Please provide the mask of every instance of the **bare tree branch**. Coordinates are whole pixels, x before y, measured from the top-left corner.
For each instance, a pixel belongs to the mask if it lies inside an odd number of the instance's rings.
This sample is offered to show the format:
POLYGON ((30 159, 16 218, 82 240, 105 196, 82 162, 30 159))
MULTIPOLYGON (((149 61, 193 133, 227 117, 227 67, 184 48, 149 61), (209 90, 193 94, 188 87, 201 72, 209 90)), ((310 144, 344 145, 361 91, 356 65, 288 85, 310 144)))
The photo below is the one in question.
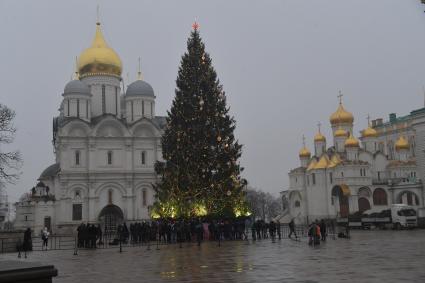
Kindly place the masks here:
MULTIPOLYGON (((0 184, 9 183, 13 183, 19 178, 20 174, 19 170, 22 165, 22 159, 21 155, 19 151, 6 152, 2 152, 0 147, 0 184)), ((15 117, 15 112, 6 106, 0 103, 0 144, 9 144, 13 142, 16 129, 13 124, 13 120, 15 117)))

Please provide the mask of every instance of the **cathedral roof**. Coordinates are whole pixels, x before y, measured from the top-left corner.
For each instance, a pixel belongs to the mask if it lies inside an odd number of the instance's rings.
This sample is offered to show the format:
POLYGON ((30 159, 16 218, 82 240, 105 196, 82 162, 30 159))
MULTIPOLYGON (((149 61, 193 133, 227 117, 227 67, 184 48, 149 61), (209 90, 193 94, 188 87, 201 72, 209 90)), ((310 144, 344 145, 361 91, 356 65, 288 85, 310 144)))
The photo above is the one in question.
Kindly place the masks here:
POLYGON ((300 150, 299 155, 299 157, 302 158, 310 158, 311 154, 311 153, 305 146, 300 150))
POLYGON ((319 131, 315 136, 314 138, 314 142, 326 142, 326 139, 324 135, 319 131))
POLYGON ((395 148, 397 151, 405 149, 403 150, 409 150, 410 146, 409 148, 409 144, 407 140, 407 139, 404 138, 404 136, 400 136, 396 143, 395 144, 395 148))
POLYGON ((343 137, 347 138, 348 134, 347 131, 346 131, 340 127, 335 131, 334 136, 337 137, 343 137))
POLYGON ((389 161, 388 165, 387 166, 388 168, 399 167, 404 167, 402 166, 409 167, 416 166, 416 160, 412 159, 412 160, 403 161, 397 160, 393 160, 389 161))
POLYGON ((351 132, 349 137, 345 142, 345 147, 359 147, 359 142, 352 134, 351 132))
POLYGON ((48 179, 46 178, 52 177, 57 175, 57 174, 60 170, 60 165, 58 162, 47 167, 41 174, 39 178, 39 180, 48 179))
POLYGON ((144 96, 155 97, 154 92, 154 91, 151 85, 146 82, 142 80, 136 80, 135 82, 131 83, 128 87, 126 92, 126 96, 144 96))
POLYGON ((316 164, 313 169, 326 169, 328 166, 330 161, 329 160, 328 156, 325 154, 323 155, 322 155, 318 162, 316 164))
POLYGON ((342 102, 341 101, 336 111, 330 117, 330 122, 332 125, 347 124, 351 124, 354 122, 354 118, 353 114, 345 110, 342 104, 342 102))
POLYGON ((122 64, 121 60, 118 55, 113 49, 109 47, 105 40, 101 30, 99 21, 96 25, 96 32, 91 46, 83 51, 80 55, 78 61, 78 72, 80 77, 84 77, 96 75, 110 75, 120 77, 122 72, 122 64))
POLYGON ((86 94, 90 95, 90 90, 88 86, 84 83, 81 81, 77 79, 76 79, 67 83, 64 89, 64 94, 86 94))
POLYGON ((362 137, 364 138, 373 137, 377 137, 377 131, 371 127, 369 126, 368 128, 362 131, 362 137))

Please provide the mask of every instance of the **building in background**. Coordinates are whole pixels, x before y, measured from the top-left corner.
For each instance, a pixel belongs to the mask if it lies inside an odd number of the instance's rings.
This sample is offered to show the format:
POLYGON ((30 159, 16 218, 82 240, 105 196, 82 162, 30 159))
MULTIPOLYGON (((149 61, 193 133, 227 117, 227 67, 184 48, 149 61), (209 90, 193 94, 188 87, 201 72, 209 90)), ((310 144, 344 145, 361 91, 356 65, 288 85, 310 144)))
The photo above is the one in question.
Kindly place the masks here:
POLYGON ((8 201, 8 197, 5 189, 0 186, 0 230, 5 230, 7 227, 8 223, 10 220, 10 205, 8 201))
POLYGON ((361 133, 360 137, 356 138, 353 133, 354 117, 350 112, 346 111, 341 100, 338 109, 329 117, 333 135, 330 145, 326 138, 319 129, 314 138, 314 149, 312 154, 305 144, 299 153, 300 166, 289 172, 289 188, 281 193, 284 205, 285 212, 283 216, 288 220, 293 218, 300 223, 308 223, 317 219, 334 219, 358 212, 370 211, 377 212, 388 209, 391 204, 402 203, 418 208, 423 207, 425 198, 422 180, 425 178, 425 108, 413 111, 408 116, 398 117, 394 114, 389 114, 389 120, 385 122, 381 119, 372 120, 361 133))
POLYGON ((39 177, 37 185, 24 195, 16 205, 16 215, 15 228, 31 228, 37 233, 46 226, 54 233, 71 233, 81 222, 100 223, 104 229, 114 231, 119 223, 150 218, 150 208, 154 201, 154 192, 152 186, 157 180, 154 168, 156 161, 162 158, 160 139, 166 122, 164 117, 155 116, 155 97, 153 88, 144 81, 139 67, 138 79, 127 87, 125 91, 122 81, 122 63, 117 53, 107 45, 102 33, 100 23, 97 23, 95 36, 91 46, 83 51, 79 56, 75 78, 65 86, 59 116, 53 119, 53 145, 56 162, 44 170, 39 177))

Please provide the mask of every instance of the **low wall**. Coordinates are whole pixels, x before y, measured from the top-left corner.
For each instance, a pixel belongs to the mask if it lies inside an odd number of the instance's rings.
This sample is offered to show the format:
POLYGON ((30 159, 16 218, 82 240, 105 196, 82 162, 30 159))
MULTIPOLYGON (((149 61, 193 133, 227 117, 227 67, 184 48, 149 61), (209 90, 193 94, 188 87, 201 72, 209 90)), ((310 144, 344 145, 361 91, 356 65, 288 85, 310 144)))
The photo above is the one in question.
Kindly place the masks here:
POLYGON ((19 231, 0 231, 0 253, 13 252, 17 251, 17 249, 18 245, 23 243, 24 233, 24 231, 17 230, 19 231))

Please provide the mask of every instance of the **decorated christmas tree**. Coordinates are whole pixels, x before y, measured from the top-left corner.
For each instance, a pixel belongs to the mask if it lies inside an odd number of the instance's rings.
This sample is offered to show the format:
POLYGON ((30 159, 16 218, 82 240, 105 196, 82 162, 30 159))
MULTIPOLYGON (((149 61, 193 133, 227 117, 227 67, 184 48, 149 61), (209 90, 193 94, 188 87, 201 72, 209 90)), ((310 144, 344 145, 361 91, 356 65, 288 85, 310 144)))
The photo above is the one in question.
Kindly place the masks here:
POLYGON ((167 118, 167 127, 162 139, 162 149, 164 162, 157 162, 156 171, 162 178, 155 188, 158 197, 153 210, 154 216, 167 217, 188 217, 208 215, 222 217, 238 216, 247 213, 246 208, 243 189, 247 182, 239 176, 242 170, 238 160, 241 155, 241 146, 234 137, 235 121, 229 114, 229 109, 226 105, 226 97, 212 64, 209 54, 205 52, 205 46, 200 36, 199 25, 195 22, 190 36, 187 43, 187 52, 183 55, 176 82, 175 97, 167 118))

